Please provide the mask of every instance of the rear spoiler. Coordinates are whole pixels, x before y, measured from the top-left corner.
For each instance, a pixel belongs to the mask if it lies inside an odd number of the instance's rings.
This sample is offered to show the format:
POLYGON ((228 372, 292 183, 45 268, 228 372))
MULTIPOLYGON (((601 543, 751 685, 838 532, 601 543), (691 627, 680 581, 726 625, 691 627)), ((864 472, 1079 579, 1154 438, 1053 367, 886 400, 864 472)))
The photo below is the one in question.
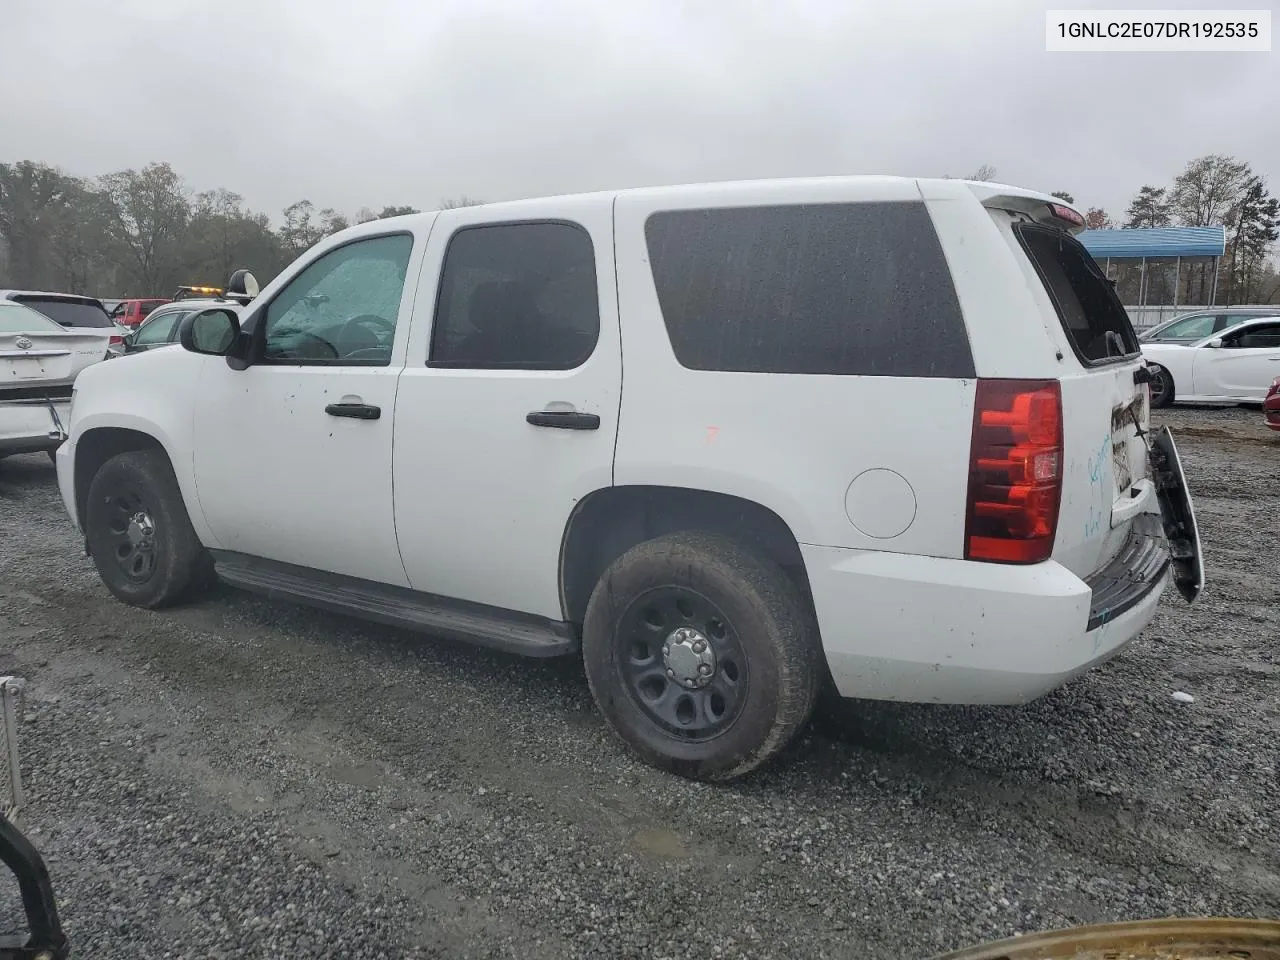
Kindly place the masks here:
POLYGON ((985 208, 1013 211, 1027 215, 1038 222, 1064 229, 1076 235, 1085 229, 1084 217, 1069 204, 1056 197, 1021 192, 1011 193, 1002 192, 999 184, 972 183, 969 187, 985 208))

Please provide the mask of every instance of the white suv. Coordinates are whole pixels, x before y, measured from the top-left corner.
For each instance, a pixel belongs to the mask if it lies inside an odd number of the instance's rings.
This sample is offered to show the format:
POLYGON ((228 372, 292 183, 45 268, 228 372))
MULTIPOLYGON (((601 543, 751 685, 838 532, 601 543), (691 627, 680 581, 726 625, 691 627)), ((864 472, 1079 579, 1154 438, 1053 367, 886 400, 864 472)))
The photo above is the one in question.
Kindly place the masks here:
POLYGON ((777 753, 805 723, 824 682, 846 697, 961 703, 1018 703, 1041 695, 1115 653, 1150 621, 1169 574, 1189 601, 1204 579, 1190 499, 1168 431, 1149 433, 1147 373, 1124 309, 1073 233, 1083 218, 1050 196, 992 184, 889 178, 835 178, 658 188, 485 205, 369 222, 326 238, 239 313, 212 307, 181 322, 182 350, 161 350, 87 370, 79 380, 68 440, 57 455, 61 493, 109 590, 125 602, 153 608, 181 599, 210 572, 235 585, 401 626, 541 657, 581 651, 597 705, 620 736, 650 763, 686 776, 727 780, 777 753))

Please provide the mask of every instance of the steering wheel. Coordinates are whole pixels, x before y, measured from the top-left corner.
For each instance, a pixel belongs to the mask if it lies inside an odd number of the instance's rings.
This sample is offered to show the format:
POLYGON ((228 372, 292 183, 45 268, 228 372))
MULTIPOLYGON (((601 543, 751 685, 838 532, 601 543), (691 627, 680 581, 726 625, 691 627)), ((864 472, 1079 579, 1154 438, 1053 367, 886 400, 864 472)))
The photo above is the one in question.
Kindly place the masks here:
POLYGON ((298 341, 294 347, 274 355, 284 358, 295 359, 336 359, 340 356, 337 348, 325 338, 305 331, 291 331, 286 335, 291 339, 298 341), (318 348, 319 352, 315 354, 305 352, 307 348, 302 344, 313 345, 318 348))

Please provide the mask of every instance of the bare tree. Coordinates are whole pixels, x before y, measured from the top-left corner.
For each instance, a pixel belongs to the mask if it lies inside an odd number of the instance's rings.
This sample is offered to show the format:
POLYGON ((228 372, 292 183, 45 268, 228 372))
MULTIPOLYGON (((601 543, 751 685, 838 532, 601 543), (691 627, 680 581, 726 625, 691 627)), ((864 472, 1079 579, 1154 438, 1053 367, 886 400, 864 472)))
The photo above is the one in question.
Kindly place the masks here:
POLYGON ((1170 196, 1171 210, 1181 224, 1189 226, 1206 226, 1223 224, 1229 210, 1239 201, 1251 177, 1249 165, 1234 158, 1218 155, 1209 155, 1190 161, 1175 181, 1170 196))
POLYGON ((964 179, 972 181, 990 182, 994 180, 997 174, 996 168, 989 164, 984 163, 964 179))
POLYGON ((483 201, 472 199, 464 195, 457 198, 447 198, 440 201, 439 210, 446 210, 472 206, 483 205, 483 201))
POLYGON ((1075 198, 1069 193, 1065 191, 1055 191, 1049 195, 1051 195, 1061 200, 1068 205, 1075 205, 1075 198))
POLYGON ((139 295, 159 294, 161 280, 174 261, 175 254, 190 213, 190 207, 185 187, 178 175, 168 163, 152 163, 138 171, 131 169, 101 176, 99 184, 108 204, 109 228, 112 237, 129 255, 139 295))

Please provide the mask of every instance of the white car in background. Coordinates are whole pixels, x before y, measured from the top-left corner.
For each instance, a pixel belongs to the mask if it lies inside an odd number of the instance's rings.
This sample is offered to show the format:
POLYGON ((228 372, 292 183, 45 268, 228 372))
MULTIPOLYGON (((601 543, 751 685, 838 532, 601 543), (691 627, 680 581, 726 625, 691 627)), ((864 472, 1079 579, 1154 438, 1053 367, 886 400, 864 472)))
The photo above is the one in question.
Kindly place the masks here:
POLYGON ((1148 342, 1141 345, 1142 353, 1152 374, 1151 401, 1154 407, 1166 407, 1175 400, 1191 402, 1261 402, 1274 378, 1280 374, 1280 315, 1251 319, 1189 344, 1148 342))
POLYGON ((106 358, 114 326, 86 329, 68 329, 38 311, 0 297, 0 458, 13 454, 46 451, 52 454, 65 437, 70 418, 70 404, 74 381, 83 369, 106 358))

